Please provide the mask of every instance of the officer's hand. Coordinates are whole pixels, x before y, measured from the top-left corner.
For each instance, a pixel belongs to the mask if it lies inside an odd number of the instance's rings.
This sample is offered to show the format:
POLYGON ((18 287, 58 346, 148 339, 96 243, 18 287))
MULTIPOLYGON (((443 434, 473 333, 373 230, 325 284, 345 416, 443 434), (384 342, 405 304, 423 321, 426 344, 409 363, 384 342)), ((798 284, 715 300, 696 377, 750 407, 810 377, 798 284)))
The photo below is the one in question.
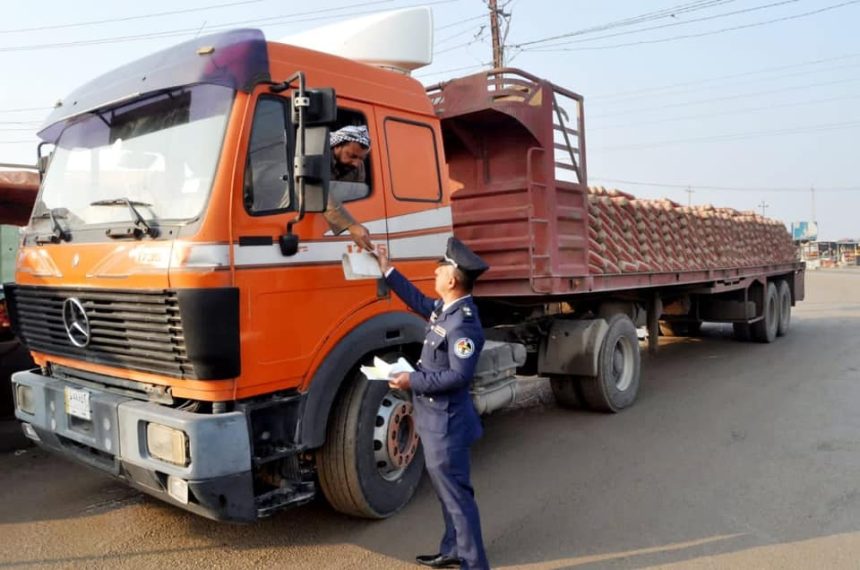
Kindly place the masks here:
POLYGON ((396 374, 389 379, 389 387, 393 389, 408 390, 411 386, 408 372, 402 372, 396 374))
POLYGON ((347 228, 352 238, 357 245, 362 248, 369 251, 373 251, 373 245, 370 238, 370 234, 366 227, 358 223, 354 223, 347 228))
POLYGON ((374 252, 378 262, 381 271, 384 275, 390 266, 390 263, 388 255, 384 248, 380 248, 374 252))

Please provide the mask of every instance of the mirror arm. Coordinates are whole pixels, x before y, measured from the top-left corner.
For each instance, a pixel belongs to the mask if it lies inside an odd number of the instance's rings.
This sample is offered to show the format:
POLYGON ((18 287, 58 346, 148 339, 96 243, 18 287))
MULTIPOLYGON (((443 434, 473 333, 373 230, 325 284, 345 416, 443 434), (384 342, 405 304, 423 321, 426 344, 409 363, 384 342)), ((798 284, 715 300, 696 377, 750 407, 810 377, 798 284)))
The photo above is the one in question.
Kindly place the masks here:
POLYGON ((38 144, 37 149, 37 167, 40 180, 40 185, 42 181, 43 182, 47 167, 47 161, 42 154, 42 150, 44 146, 54 144, 54 143, 43 141, 38 144))
POLYGON ((295 217, 286 224, 286 235, 280 236, 279 243, 281 251, 284 256, 292 256, 298 252, 298 237, 292 231, 293 225, 301 221, 304 217, 305 177, 306 170, 304 162, 305 134, 305 111, 308 103, 308 99, 305 93, 305 80, 304 73, 299 71, 279 85, 274 86, 270 89, 276 92, 280 92, 289 88, 294 81, 298 80, 298 94, 296 107, 298 111, 298 123, 297 127, 298 135, 294 154, 293 177, 297 186, 297 212, 295 217))

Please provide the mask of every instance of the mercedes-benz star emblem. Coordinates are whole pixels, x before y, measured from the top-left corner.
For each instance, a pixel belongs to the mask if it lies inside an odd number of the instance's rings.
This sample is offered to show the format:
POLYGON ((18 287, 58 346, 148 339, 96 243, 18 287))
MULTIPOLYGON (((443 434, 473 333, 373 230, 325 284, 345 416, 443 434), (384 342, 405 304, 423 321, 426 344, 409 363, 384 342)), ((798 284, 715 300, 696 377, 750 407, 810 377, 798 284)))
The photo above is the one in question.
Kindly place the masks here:
POLYGON ((86 347, 89 343, 91 339, 91 334, 90 325, 82 303, 76 298, 70 297, 65 300, 63 304, 63 320, 68 337, 73 345, 82 348, 86 347))

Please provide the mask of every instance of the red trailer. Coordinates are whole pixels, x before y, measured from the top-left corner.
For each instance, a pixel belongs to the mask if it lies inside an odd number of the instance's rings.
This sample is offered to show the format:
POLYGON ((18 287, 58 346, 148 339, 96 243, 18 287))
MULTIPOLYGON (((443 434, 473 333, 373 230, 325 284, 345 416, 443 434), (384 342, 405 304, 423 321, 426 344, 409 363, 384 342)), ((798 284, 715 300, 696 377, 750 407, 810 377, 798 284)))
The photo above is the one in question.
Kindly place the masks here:
POLYGON ((16 170, 0 170, 0 210, 0 224, 5 224, 22 226, 27 224, 39 187, 39 176, 36 171, 16 170))
POLYGON ((792 239, 783 224, 745 212, 714 208, 686 208, 669 201, 642 201, 622 192, 587 187, 583 97, 515 68, 483 72, 427 88, 441 122, 450 177, 460 187, 451 192, 454 233, 488 261, 492 269, 479 282, 475 293, 481 300, 483 321, 496 339, 524 343, 531 357, 529 368, 551 377, 554 390, 561 404, 579 403, 598 410, 617 411, 634 402, 639 381, 639 354, 636 327, 647 326, 652 351, 659 334, 697 334, 703 321, 733 323, 737 337, 768 343, 787 332, 793 304, 804 297, 804 265, 797 261, 792 239))

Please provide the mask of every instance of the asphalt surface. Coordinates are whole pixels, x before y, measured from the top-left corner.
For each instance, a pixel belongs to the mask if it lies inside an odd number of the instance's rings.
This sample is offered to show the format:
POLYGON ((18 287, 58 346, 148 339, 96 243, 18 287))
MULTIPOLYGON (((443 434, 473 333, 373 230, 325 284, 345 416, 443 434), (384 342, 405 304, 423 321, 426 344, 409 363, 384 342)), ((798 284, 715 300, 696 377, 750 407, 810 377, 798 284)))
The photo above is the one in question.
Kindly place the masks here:
MULTIPOLYGON (((637 405, 617 416, 559 409, 543 381, 534 379, 518 408, 486 418, 486 434, 473 451, 473 476, 490 560, 494 568, 555 569, 673 568, 860 568, 860 329, 860 270, 824 270, 807 274, 807 300, 795 308, 790 335, 768 345, 735 342, 728 327, 706 325, 702 339, 665 339, 656 358, 643 358, 643 380, 637 405)), ((255 525, 239 526, 210 522, 148 498, 100 474, 31 448, 0 454, 0 568, 412 568, 414 554, 435 552, 442 525, 438 505, 425 477, 416 499, 394 518, 379 522, 352 520, 333 512, 322 502, 285 512, 255 525)))

